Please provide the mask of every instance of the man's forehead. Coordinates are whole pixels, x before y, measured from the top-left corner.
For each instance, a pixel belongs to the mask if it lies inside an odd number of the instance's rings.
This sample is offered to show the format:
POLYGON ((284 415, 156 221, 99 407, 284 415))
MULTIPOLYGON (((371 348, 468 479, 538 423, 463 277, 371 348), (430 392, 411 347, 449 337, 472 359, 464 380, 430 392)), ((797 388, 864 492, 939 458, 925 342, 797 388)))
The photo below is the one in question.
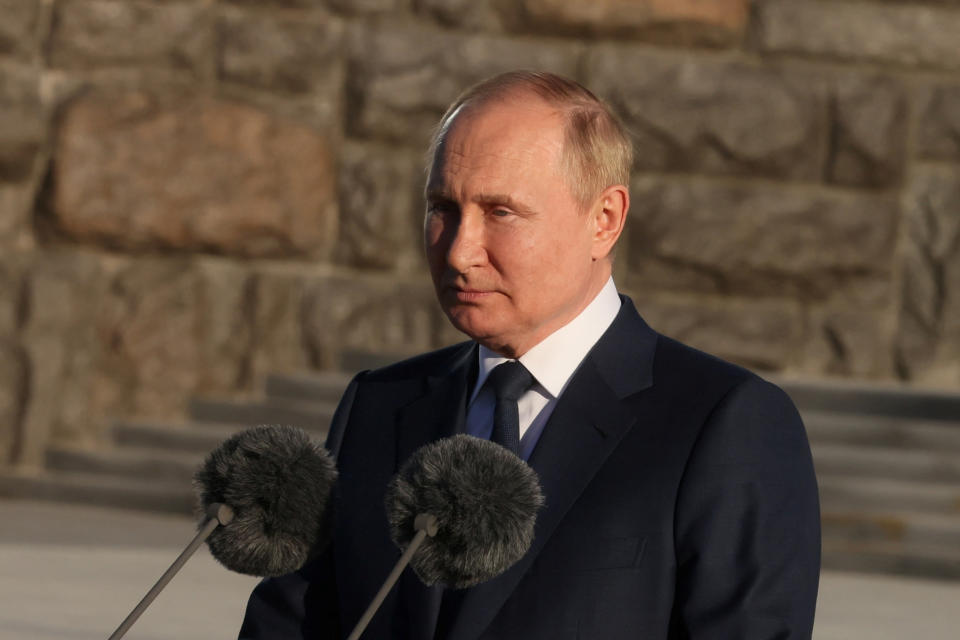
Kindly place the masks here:
POLYGON ((553 130, 562 131, 564 123, 562 112, 542 98, 530 92, 516 92, 503 96, 489 98, 462 106, 451 115, 445 124, 442 140, 448 138, 456 132, 473 132, 487 125, 495 129, 511 123, 524 122, 529 126, 534 125, 543 132, 553 130))
POLYGON ((437 144, 431 164, 431 181, 440 177, 438 171, 455 171, 470 169, 472 165, 505 162, 516 163, 549 161, 553 165, 562 152, 564 140, 563 122, 559 112, 539 99, 525 101, 496 102, 459 110, 448 123, 437 144))

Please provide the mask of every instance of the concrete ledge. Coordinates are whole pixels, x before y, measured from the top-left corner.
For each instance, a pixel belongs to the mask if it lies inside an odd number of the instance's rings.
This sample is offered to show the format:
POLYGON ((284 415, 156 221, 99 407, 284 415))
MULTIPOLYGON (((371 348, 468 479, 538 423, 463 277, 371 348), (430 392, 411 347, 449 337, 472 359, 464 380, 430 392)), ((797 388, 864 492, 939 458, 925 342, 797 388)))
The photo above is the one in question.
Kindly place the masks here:
POLYGON ((769 380, 782 387, 791 397, 802 414, 809 411, 827 411, 876 415, 909 417, 918 419, 960 421, 960 393, 935 389, 912 387, 891 382, 866 382, 840 379, 807 380, 783 378, 771 376, 769 380))
POLYGON ((335 403, 308 402, 279 399, 267 399, 260 401, 248 401, 233 399, 197 398, 190 401, 189 412, 190 416, 194 421, 233 424, 242 424, 248 427, 259 425, 275 425, 280 424, 297 426, 310 431, 325 432, 328 428, 336 407, 335 403))
POLYGON ((11 498, 72 503, 165 513, 188 514, 192 513, 196 500, 192 488, 181 483, 170 483, 147 479, 143 480, 78 473, 53 473, 35 476, 6 471, 0 473, 0 498, 11 498))

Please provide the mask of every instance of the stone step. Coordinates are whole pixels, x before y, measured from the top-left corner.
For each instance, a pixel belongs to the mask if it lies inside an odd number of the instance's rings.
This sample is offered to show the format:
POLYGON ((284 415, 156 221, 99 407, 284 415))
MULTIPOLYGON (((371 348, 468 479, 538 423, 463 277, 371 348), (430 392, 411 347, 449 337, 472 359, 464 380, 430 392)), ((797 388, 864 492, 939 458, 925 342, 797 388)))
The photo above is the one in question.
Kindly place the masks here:
POLYGON ((251 401, 233 398, 197 398, 190 401, 189 416, 193 421, 232 424, 242 424, 249 427, 260 425, 290 425, 297 426, 309 431, 325 432, 328 428, 336 407, 336 402, 315 402, 295 401, 287 399, 267 399, 251 401))
POLYGON ((146 511, 183 514, 192 514, 197 500, 190 485, 179 482, 165 482, 154 479, 136 479, 87 473, 51 472, 40 475, 29 475, 7 470, 0 472, 0 497, 8 498, 66 502, 146 511))
POLYGON ((927 578, 960 579, 960 516, 923 513, 912 511, 836 511, 823 504, 822 519, 822 564, 824 568, 922 576, 927 578))
POLYGON ((203 454, 195 452, 159 450, 155 448, 127 447, 115 447, 110 449, 93 451, 58 447, 48 450, 46 460, 48 469, 55 472, 63 472, 93 474, 155 480, 165 482, 178 483, 190 488, 193 475, 203 461, 203 454))
POLYGON ((785 379, 771 376, 770 380, 779 385, 789 394, 802 414, 821 411, 915 418, 925 420, 935 420, 960 421, 960 393, 944 390, 917 388, 895 383, 855 381, 843 379, 809 380, 785 379))
POLYGON ((852 542, 873 542, 898 543, 907 548, 929 549, 944 548, 960 550, 960 516, 925 513, 909 511, 837 511, 823 510, 821 514, 822 531, 824 539, 841 540, 852 542))
POLYGON ((960 549, 937 547, 933 548, 909 547, 899 543, 880 542, 874 541, 869 542, 824 538, 822 549, 822 568, 832 570, 905 575, 926 578, 949 580, 960 580, 960 549))
POLYGON ((906 418, 862 415, 831 412, 806 411, 802 414, 810 442, 823 443, 833 442, 859 445, 893 447, 901 449, 926 449, 945 452, 950 451, 960 453, 960 421, 937 421, 906 418))
POLYGON ((953 452, 901 449, 889 447, 868 447, 857 445, 813 442, 812 447, 813 457, 818 477, 841 476, 853 476, 951 484, 960 483, 960 456, 953 452))
MULTIPOLYGON (((192 454, 202 459, 206 454, 217 447, 225 440, 235 434, 248 428, 247 425, 196 422, 183 425, 175 425, 151 422, 121 421, 114 424, 112 432, 115 445, 119 448, 131 447, 156 451, 177 452, 192 454)), ((308 431, 313 438, 322 443, 325 439, 326 432, 308 431)))
POLYGON ((338 371, 314 372, 294 374, 274 374, 268 375, 265 385, 265 393, 268 399, 288 399, 313 402, 338 403, 352 376, 338 371))
POLYGON ((844 477, 821 475, 818 479, 822 511, 828 512, 864 510, 893 512, 898 511, 912 511, 960 515, 960 484, 917 482, 876 478, 852 477, 844 477))
POLYGON ((184 425, 175 425, 151 422, 121 421, 113 424, 112 435, 117 447, 129 447, 159 451, 189 453, 202 457, 232 435, 247 427, 239 425, 192 423, 184 425))

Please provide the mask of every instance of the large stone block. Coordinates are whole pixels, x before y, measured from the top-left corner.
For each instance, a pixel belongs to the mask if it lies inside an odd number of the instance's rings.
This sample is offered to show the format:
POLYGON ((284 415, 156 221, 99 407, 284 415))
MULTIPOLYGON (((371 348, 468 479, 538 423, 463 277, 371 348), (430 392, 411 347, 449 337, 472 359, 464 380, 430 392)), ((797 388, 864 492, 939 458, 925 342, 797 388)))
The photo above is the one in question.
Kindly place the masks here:
POLYGON ((21 448, 18 462, 30 466, 41 466, 47 446, 55 440, 89 444, 97 441, 104 425, 94 418, 98 390, 97 367, 103 336, 97 332, 97 317, 106 293, 107 278, 103 263, 93 254, 75 253, 37 252, 24 267, 24 303, 20 336, 28 366, 29 379, 25 401, 21 448))
POLYGON ((896 323, 892 277, 871 279, 865 278, 836 288, 824 301, 809 306, 806 310, 806 334, 803 347, 795 363, 795 369, 805 375, 818 376, 849 376, 863 378, 889 378, 894 375, 893 358, 893 337, 896 323))
POLYGON ((341 59, 343 27, 339 20, 320 14, 311 16, 244 12, 235 10, 225 12, 218 20, 218 60, 219 74, 222 79, 266 89, 293 92, 313 92, 338 93, 342 79, 341 59))
POLYGON ((801 306, 797 301, 786 299, 754 299, 707 296, 696 298, 671 295, 648 295, 639 287, 635 297, 638 309, 648 323, 657 331, 707 352, 751 368, 766 370, 781 370, 787 367, 803 344, 804 320, 801 306))
POLYGON ((896 345, 900 374, 927 383, 954 386, 960 383, 960 213, 960 169, 944 168, 916 169, 911 178, 905 198, 906 233, 907 238, 902 267, 900 311, 896 345))
POLYGON ((311 361, 304 328, 305 321, 304 294, 316 277, 310 277, 301 270, 297 270, 265 267, 257 270, 254 281, 252 316, 253 341, 250 357, 250 373, 255 383, 261 381, 268 373, 298 371, 317 366, 311 361))
POLYGON ((526 67, 552 71, 573 77, 576 73, 581 46, 575 43, 537 42, 492 36, 476 36, 411 26, 395 26, 391 28, 357 29, 351 34, 350 96, 355 100, 348 107, 349 129, 359 137, 377 136, 426 147, 428 137, 448 104, 469 85, 497 73, 517 68, 519 60, 526 67))
POLYGON ((399 282, 395 279, 359 277, 332 277, 310 283, 304 298, 304 324, 306 341, 312 363, 317 367, 326 368, 338 366, 340 353, 347 350, 401 354, 422 352, 436 347, 448 333, 442 325, 443 320, 433 294, 433 289, 425 277, 423 281, 399 282))
POLYGON ((248 266, 234 261, 207 258, 195 261, 197 294, 196 303, 197 340, 200 359, 196 386, 191 393, 216 393, 249 389, 252 382, 250 360, 254 345, 253 308, 256 282, 248 266))
POLYGON ((730 44, 740 40, 746 28, 749 15, 749 0, 596 0, 592 2, 570 2, 566 0, 522 0, 521 5, 530 27, 540 30, 558 30, 565 33, 612 35, 672 44, 705 44, 709 45, 730 44))
POLYGON ((69 273, 44 275, 34 289, 47 300, 60 295, 63 305, 49 304, 42 318, 31 319, 28 343, 34 361, 42 360, 45 368, 30 397, 38 405, 33 428, 34 432, 49 424, 51 440, 92 443, 102 438, 101 431, 119 416, 173 420, 183 416, 189 398, 197 394, 233 392, 249 387, 250 320, 248 310, 250 270, 227 261, 210 259, 193 260, 144 258, 134 261, 115 257, 99 258, 100 270, 80 283, 73 282, 69 273), (55 406, 53 414, 38 407, 55 406))
POLYGON ((920 156, 933 159, 960 162, 960 85, 941 85, 930 88, 924 99, 918 123, 916 147, 920 156))
POLYGON ((639 169, 756 175, 810 180, 820 178, 826 127, 827 85, 819 78, 800 73, 787 75, 775 68, 669 54, 654 54, 645 49, 623 46, 602 46, 589 55, 586 68, 590 87, 619 111, 636 140, 636 165, 639 169))
POLYGON ((42 2, 38 0, 0 0, 0 16, 4 16, 0 23, 0 55, 12 54, 22 58, 30 58, 37 48, 38 36, 38 26, 42 2))
POLYGON ((899 182, 904 164, 907 114, 906 98, 901 87, 887 78, 846 74, 836 79, 831 102, 831 146, 827 169, 828 180, 835 183, 856 186, 882 187, 899 182))
POLYGON ((212 58, 213 42, 212 7, 208 2, 153 2, 141 0, 65 0, 57 3, 49 46, 49 60, 54 67, 77 69, 101 66, 158 66, 186 70, 201 74, 207 61, 212 58))
POLYGON ((788 0, 766 0, 757 4, 758 39, 761 48, 766 52, 793 53, 845 60, 858 60, 890 64, 951 69, 960 69, 960 48, 957 43, 960 32, 960 10, 912 4, 905 6, 872 2, 819 2, 788 0))
POLYGON ((169 417, 183 414, 189 396, 198 386, 202 363, 198 340, 198 275, 186 260, 164 260, 157 258, 132 261, 121 265, 109 279, 109 290, 97 319, 98 333, 104 349, 97 371, 95 413, 102 416, 132 416, 169 417))
MULTIPOLYGON (((45 137, 45 122, 39 94, 39 76, 33 68, 24 66, 6 64, 0 66, 0 150, 0 181, 15 181, 22 180, 32 172, 35 158, 45 137)), ((0 219, 5 215, 0 211, 0 219)))
POLYGON ((898 219, 898 205, 892 197, 859 195, 768 184, 724 184, 692 180, 666 180, 643 177, 634 180, 627 243, 631 280, 654 290, 684 290, 821 298, 841 283, 869 274, 888 274, 893 255, 898 219))
POLYGON ((53 224, 61 234, 81 242, 104 244, 123 250, 174 249, 251 256, 306 256, 327 258, 336 239, 335 168, 328 138, 302 125, 274 117, 253 107, 203 96, 158 96, 138 92, 119 94, 90 93, 66 108, 56 140, 51 201, 53 224))
POLYGON ((101 355, 98 363, 95 410, 97 416, 175 417, 182 415, 190 397, 199 393, 220 393, 240 390, 249 385, 249 359, 252 346, 251 276, 248 269, 225 261, 143 258, 121 264, 109 278, 109 290, 96 321, 101 355))
POLYGON ((386 145, 350 142, 341 149, 341 170, 339 178, 340 224, 339 260, 358 267, 378 268, 413 267, 422 264, 422 227, 423 155, 414 152, 396 149, 386 145))

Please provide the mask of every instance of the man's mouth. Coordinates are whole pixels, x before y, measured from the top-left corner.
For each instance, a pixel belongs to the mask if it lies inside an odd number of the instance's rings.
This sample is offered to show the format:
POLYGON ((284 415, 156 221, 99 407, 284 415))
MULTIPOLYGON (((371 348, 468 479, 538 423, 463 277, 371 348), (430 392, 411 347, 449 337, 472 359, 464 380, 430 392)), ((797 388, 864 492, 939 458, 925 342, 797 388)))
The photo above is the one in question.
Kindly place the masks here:
POLYGON ((494 294, 492 290, 481 289, 469 287, 463 287, 451 285, 446 288, 450 295, 458 301, 464 303, 479 302, 494 294))

